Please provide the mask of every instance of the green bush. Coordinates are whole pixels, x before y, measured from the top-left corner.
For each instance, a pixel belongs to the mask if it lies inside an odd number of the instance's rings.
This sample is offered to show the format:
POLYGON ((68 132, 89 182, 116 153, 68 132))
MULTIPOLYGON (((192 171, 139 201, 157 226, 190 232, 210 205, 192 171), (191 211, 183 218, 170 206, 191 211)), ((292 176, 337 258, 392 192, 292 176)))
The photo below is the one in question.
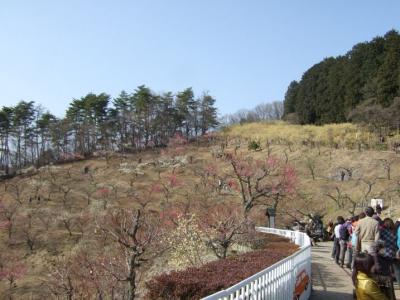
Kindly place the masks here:
POLYGON ((263 149, 261 149, 261 145, 260 141, 252 140, 248 143, 248 149, 250 150, 259 151, 263 149))

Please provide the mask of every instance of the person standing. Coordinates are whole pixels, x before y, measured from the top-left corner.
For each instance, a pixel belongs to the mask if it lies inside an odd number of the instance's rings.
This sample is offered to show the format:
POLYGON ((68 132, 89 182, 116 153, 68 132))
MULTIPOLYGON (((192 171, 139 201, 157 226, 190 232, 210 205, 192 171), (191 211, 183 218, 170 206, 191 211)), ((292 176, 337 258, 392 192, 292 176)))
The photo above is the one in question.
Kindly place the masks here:
MULTIPOLYGON (((344 262, 347 250, 348 250, 348 245, 350 237, 351 223, 351 219, 347 219, 346 222, 341 225, 339 230, 340 236, 340 241, 339 239, 340 247, 340 254, 339 263, 342 268, 344 266, 344 262)), ((349 264, 346 265, 350 268, 349 264)))
POLYGON ((337 224, 334 229, 334 233, 335 237, 334 238, 334 253, 333 257, 336 263, 339 264, 340 252, 340 230, 341 226, 345 223, 344 219, 342 216, 338 216, 337 219, 337 224))
POLYGON ((334 235, 334 224, 332 220, 329 220, 326 231, 327 235, 327 237, 328 239, 333 241, 334 235))
POLYGON ((365 211, 366 217, 360 220, 359 221, 356 227, 355 232, 357 236, 357 245, 356 249, 358 253, 362 252, 366 252, 372 255, 376 254, 375 253, 375 249, 376 243, 379 239, 379 225, 378 221, 373 218, 374 212, 373 207, 367 207, 365 211))
POLYGON ((391 271, 394 266, 396 253, 398 249, 397 246, 396 239, 395 226, 393 220, 389 218, 385 218, 382 222, 382 226, 380 228, 380 238, 377 244, 378 260, 380 264, 381 268, 380 276, 380 280, 387 291, 387 293, 391 299, 395 299, 393 285, 393 281, 391 271))

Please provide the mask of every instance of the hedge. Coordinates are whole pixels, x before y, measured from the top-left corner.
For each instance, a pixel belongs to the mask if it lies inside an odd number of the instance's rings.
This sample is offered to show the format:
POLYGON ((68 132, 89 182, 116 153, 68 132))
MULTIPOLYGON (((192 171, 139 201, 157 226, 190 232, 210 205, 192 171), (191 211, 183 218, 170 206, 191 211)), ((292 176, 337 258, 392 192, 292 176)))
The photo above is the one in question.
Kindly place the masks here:
POLYGON ((146 283, 148 290, 147 298, 152 299, 177 299, 181 300, 192 299, 199 299, 229 287, 257 273, 288 256, 298 250, 298 246, 289 242, 283 238, 279 238, 272 242, 265 242, 261 243, 267 248, 242 254, 211 262, 199 267, 192 267, 182 271, 174 271, 162 274, 154 278, 146 283))

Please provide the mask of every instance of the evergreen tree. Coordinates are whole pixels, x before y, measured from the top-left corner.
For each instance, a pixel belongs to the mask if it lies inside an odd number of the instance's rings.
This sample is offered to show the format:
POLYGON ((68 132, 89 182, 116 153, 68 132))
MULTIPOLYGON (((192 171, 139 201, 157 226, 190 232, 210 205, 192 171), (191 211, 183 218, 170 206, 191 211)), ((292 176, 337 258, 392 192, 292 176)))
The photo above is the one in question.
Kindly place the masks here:
POLYGON ((191 127, 190 128, 192 117, 191 112, 192 112, 195 105, 194 94, 192 88, 188 88, 183 91, 178 93, 176 97, 176 103, 178 114, 177 122, 178 120, 178 122, 181 126, 182 127, 187 139, 188 139, 190 135, 190 131, 191 127))
POLYGON ((290 119, 291 115, 295 115, 299 122, 303 124, 311 123, 322 124, 347 121, 350 113, 353 109, 367 100, 373 104, 377 103, 388 108, 392 103, 394 98, 400 95, 400 36, 397 31, 391 30, 383 37, 377 37, 370 42, 360 43, 354 46, 346 55, 328 58, 313 66, 304 73, 300 81, 290 83, 285 96, 284 107, 284 114, 286 119, 290 119))
POLYGON ((217 110, 214 105, 216 100, 211 96, 206 93, 201 97, 200 112, 200 120, 201 134, 204 135, 209 129, 214 128, 218 125, 217 116, 217 110))
POLYGON ((196 100, 191 88, 186 89, 175 97, 171 91, 160 95, 153 92, 147 87, 143 85, 137 88, 132 94, 122 91, 118 97, 113 100, 110 108, 110 96, 104 93, 96 94, 90 93, 78 99, 73 99, 67 109, 65 118, 59 119, 33 102, 20 101, 15 107, 3 107, 0 111, 0 168, 8 174, 11 167, 15 170, 31 164, 42 165, 53 161, 69 159, 79 156, 89 156, 98 150, 132 151, 151 146, 164 146, 168 144, 170 138, 183 129, 188 139, 217 126, 216 116, 215 99, 207 94, 196 100))

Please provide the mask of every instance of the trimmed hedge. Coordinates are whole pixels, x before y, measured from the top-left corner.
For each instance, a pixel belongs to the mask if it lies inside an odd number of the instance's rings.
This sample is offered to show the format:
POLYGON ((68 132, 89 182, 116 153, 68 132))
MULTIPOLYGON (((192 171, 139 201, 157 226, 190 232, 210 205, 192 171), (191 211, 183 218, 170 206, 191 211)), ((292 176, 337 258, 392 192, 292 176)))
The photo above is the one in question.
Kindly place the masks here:
POLYGON ((146 283, 148 290, 147 298, 151 299, 178 299, 182 300, 191 299, 199 299, 206 296, 227 288, 261 271, 298 250, 298 246, 289 242, 285 239, 279 238, 279 241, 269 242, 265 242, 266 249, 251 252, 211 262, 199 267, 194 267, 181 271, 175 271, 159 275, 146 283))

